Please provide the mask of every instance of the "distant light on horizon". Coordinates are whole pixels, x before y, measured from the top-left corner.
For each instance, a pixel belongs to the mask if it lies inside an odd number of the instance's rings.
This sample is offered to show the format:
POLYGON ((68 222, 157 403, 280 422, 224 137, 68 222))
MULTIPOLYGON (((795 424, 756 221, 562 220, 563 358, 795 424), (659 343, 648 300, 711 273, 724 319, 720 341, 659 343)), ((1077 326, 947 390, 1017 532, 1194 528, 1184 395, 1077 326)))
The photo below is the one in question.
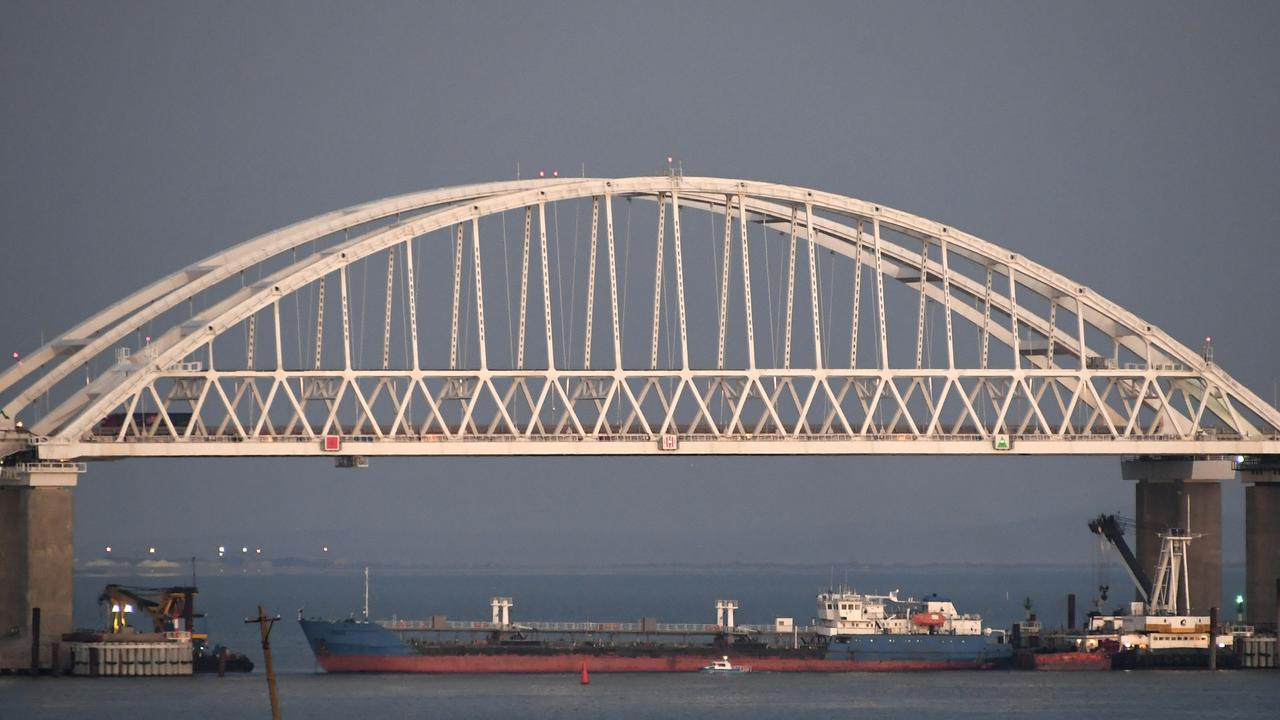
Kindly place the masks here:
POLYGON ((105 552, 110 553, 112 552, 112 547, 109 545, 105 547, 105 552))
POLYGON ((153 546, 148 549, 149 554, 155 554, 157 549, 153 546))
POLYGON ((241 551, 242 553, 246 553, 248 552, 248 548, 246 547, 242 547, 241 551))
POLYGON ((329 548, 328 546, 324 546, 322 549, 322 551, 326 553, 329 552, 329 548))

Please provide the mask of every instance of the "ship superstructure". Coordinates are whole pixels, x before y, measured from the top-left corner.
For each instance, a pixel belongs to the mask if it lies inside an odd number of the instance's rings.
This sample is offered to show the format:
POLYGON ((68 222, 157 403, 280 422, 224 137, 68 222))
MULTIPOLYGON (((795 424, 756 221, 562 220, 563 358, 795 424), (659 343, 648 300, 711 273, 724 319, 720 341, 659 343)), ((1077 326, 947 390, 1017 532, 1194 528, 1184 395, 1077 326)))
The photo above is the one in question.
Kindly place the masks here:
POLYGON ((897 590, 885 595, 860 594, 845 588, 818 594, 817 633, 829 637, 853 635, 894 634, 953 635, 982 635, 981 616, 960 614, 951 601, 934 596, 921 600, 899 598, 897 590))

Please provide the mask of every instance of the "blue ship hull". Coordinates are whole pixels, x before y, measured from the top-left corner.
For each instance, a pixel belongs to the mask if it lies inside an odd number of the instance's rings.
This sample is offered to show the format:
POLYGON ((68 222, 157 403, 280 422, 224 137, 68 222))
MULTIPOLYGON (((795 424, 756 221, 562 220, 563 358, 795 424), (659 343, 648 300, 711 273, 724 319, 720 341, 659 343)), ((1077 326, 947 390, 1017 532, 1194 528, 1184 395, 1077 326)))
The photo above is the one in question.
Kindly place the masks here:
POLYGON ((1013 657, 1013 647, 1006 643, 995 643, 980 635, 900 635, 876 634, 833 638, 827 647, 826 659, 836 661, 908 663, 921 662, 992 664, 1008 663, 1013 657))

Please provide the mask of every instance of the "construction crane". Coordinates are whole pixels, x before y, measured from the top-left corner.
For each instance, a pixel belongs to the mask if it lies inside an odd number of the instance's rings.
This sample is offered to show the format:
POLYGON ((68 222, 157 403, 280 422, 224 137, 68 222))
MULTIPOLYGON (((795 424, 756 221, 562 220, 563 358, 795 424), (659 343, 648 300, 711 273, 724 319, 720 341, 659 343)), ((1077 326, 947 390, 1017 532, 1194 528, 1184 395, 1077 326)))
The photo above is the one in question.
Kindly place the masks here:
POLYGON ((1089 529, 1094 533, 1106 538, 1116 549, 1123 560, 1128 573, 1144 602, 1149 602, 1152 594, 1152 583, 1129 547, 1124 537, 1124 528, 1126 524, 1132 527, 1133 523, 1113 515, 1102 514, 1088 523, 1089 529))
POLYGON ((149 632, 165 634, 177 631, 185 631, 190 633, 193 656, 193 668, 195 672, 252 672, 253 662, 246 655, 231 652, 219 645, 209 647, 207 630, 204 626, 204 614, 195 612, 195 598, 198 593, 196 586, 177 586, 154 588, 109 584, 104 589, 98 601, 109 613, 109 633, 114 634, 133 632, 148 632, 146 628, 135 628, 129 625, 127 616, 135 612, 145 614, 151 621, 149 632))
POLYGON ((179 630, 191 631, 193 644, 201 647, 207 639, 207 632, 195 629, 195 619, 205 617, 195 612, 195 596, 198 590, 192 586, 178 586, 163 588, 149 588, 109 584, 104 589, 98 601, 108 609, 110 633, 116 634, 130 631, 127 615, 133 612, 145 613, 150 619, 152 626, 149 632, 164 633, 179 630))

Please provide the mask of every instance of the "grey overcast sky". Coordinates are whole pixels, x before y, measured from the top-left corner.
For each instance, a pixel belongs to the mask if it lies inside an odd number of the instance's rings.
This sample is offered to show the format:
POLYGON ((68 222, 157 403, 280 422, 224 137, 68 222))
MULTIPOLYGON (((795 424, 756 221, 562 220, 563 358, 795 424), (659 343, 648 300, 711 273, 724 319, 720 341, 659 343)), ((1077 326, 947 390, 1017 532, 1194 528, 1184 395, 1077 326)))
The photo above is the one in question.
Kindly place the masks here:
MULTIPOLYGON (((1280 4, 1269 2, 630 2, 429 3, 373 2, 8 2, 0 4, 0 213, 4 220, 0 345, 23 352, 153 279, 253 235, 335 208, 417 189, 513 177, 517 164, 599 175, 649 174, 670 153, 692 174, 756 178, 809 186, 883 203, 951 224, 1024 254, 1106 295, 1192 346, 1211 333, 1220 365, 1264 397, 1273 398, 1276 379, 1280 204, 1280 4)), ((337 471, 326 461, 134 461, 94 464, 76 492, 78 556, 92 556, 107 542, 128 550, 155 544, 174 557, 226 545, 264 545, 274 554, 314 554, 323 542, 356 559, 593 564, 642 561, 1089 562, 1094 544, 1083 522, 1098 511, 1132 511, 1132 492, 1114 459, 854 459, 376 461, 366 472, 337 471)), ((1241 557, 1242 493, 1232 482, 1223 492, 1227 559, 1241 557)))

